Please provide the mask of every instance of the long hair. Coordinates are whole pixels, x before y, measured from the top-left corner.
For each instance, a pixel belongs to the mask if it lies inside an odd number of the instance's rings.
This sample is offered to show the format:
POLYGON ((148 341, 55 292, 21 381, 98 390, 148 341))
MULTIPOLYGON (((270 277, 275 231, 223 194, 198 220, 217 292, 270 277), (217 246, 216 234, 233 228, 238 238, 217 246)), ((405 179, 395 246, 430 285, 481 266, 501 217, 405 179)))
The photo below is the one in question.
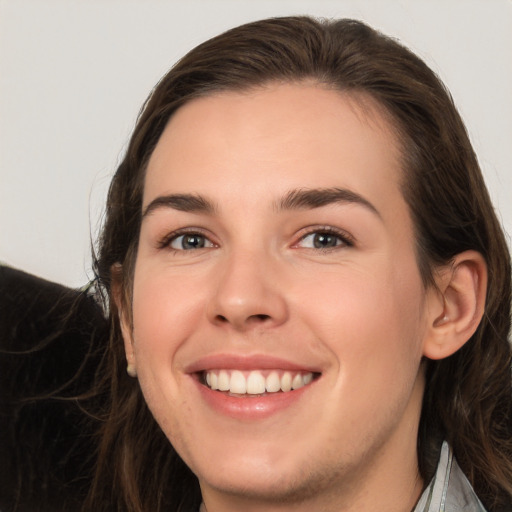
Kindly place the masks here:
POLYGON ((427 361, 427 380, 418 443, 419 469, 426 482, 435 470, 441 439, 449 440, 459 462, 484 504, 491 510, 510 505, 512 493, 512 425, 511 350, 509 342, 511 291, 510 257, 500 224, 497 220, 475 155, 462 121, 447 90, 425 63, 396 41, 355 20, 316 20, 305 16, 263 20, 237 27, 194 48, 167 73, 154 89, 142 109, 125 156, 111 182, 104 226, 99 242, 95 270, 109 308, 111 333, 103 382, 97 386, 110 389, 111 405, 105 410, 95 482, 84 508, 88 510, 161 511, 193 510, 201 502, 197 479, 180 459, 155 422, 145 404, 137 381, 128 379, 117 310, 111 297, 113 279, 119 279, 128 311, 141 219, 145 167, 169 119, 178 108, 190 100, 220 91, 246 90, 273 82, 300 82, 306 80, 341 91, 372 96, 390 117, 402 149, 402 190, 414 223, 418 264, 425 287, 432 286, 435 267, 448 264, 456 254, 472 248, 485 256, 489 277, 485 315, 475 334, 459 352, 444 361, 427 361))

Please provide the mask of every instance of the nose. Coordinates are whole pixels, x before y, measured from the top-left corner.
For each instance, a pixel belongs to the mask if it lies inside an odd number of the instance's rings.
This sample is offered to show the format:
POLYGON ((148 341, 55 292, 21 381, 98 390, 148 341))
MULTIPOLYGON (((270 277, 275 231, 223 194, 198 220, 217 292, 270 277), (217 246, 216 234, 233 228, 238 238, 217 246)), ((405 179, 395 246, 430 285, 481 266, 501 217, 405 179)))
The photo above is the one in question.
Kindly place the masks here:
POLYGON ((224 261, 216 276, 217 285, 210 302, 208 314, 209 320, 217 325, 228 325, 239 331, 247 331, 253 329, 275 327, 285 322, 288 317, 288 310, 283 283, 278 277, 278 269, 270 256, 245 252, 232 255, 224 261))

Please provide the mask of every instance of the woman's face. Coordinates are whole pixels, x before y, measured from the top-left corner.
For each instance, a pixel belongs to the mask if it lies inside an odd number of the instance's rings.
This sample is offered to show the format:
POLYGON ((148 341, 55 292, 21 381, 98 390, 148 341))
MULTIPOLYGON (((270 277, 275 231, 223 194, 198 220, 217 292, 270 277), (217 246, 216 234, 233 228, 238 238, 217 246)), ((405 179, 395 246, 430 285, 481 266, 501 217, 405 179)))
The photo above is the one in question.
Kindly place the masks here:
POLYGON ((175 113, 157 145, 148 165, 143 202, 143 219, 135 268, 133 294, 133 332, 124 327, 128 357, 133 357, 146 401, 163 431, 200 480, 203 496, 242 496, 265 500, 335 495, 350 489, 354 496, 361 482, 380 482, 381 488, 404 469, 415 476, 417 429, 424 384, 420 364, 426 332, 430 292, 424 290, 416 262, 412 222, 400 189, 399 151, 393 130, 368 98, 363 109, 354 98, 315 85, 274 85, 244 93, 226 92, 191 101, 175 113))

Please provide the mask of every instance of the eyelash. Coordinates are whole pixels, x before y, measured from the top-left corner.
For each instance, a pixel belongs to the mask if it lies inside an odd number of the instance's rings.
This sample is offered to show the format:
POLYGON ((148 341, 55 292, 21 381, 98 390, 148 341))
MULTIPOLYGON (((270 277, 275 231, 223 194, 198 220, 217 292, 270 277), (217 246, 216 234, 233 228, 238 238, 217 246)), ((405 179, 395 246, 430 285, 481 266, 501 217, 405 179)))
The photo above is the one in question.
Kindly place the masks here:
POLYGON ((184 228, 175 231, 165 236, 158 242, 157 247, 159 249, 164 249, 166 248, 171 250, 174 252, 181 252, 186 250, 184 249, 175 249, 171 247, 172 242, 182 236, 198 236, 210 241, 215 247, 215 243, 211 241, 207 234, 199 228, 184 228))
POLYGON ((353 247, 355 243, 354 238, 348 233, 344 231, 334 227, 330 226, 314 226, 316 227, 305 228, 308 230, 303 234, 302 234, 298 242, 294 246, 298 245, 302 242, 308 237, 312 235, 318 234, 319 235, 324 234, 338 238, 341 242, 341 244, 332 247, 316 248, 308 248, 310 249, 319 251, 326 252, 339 249, 345 247, 353 247))
MULTIPOLYGON (((305 228, 304 232, 300 237, 298 242, 294 243, 292 247, 296 247, 308 237, 317 234, 319 235, 324 234, 335 237, 342 242, 332 247, 318 248, 307 248, 310 249, 325 252, 334 250, 345 247, 353 247, 355 243, 354 239, 351 235, 344 231, 330 226, 314 226, 316 227, 305 228)), ((210 242, 215 247, 216 245, 208 236, 204 231, 199 228, 183 228, 168 234, 159 241, 157 245, 157 249, 169 249, 176 253, 186 251, 186 249, 176 249, 171 247, 172 242, 183 236, 197 236, 202 237, 210 242)))

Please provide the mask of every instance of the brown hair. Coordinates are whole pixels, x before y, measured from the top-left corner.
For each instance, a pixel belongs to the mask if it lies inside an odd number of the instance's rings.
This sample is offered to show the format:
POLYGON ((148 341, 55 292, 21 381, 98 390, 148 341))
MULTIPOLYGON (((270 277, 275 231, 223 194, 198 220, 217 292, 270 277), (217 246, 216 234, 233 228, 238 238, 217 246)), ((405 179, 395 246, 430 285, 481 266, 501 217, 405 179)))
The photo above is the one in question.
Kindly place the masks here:
MULTIPOLYGON (((254 22, 231 30, 196 47, 172 68, 150 95, 141 112, 125 156, 112 181, 95 270, 107 300, 112 292, 113 267, 123 265, 119 276, 128 302, 140 228, 145 166, 166 125, 175 110, 192 99, 223 90, 243 90, 273 81, 288 82, 312 80, 338 90, 370 95, 390 115, 402 145, 404 178, 403 192, 415 223, 418 263, 426 287, 431 285, 434 268, 449 263, 456 254, 471 248, 481 253, 487 262, 489 278, 485 315, 476 333, 462 349, 446 360, 428 361, 427 382, 418 442, 420 473, 427 482, 435 470, 441 439, 449 440, 459 462, 483 502, 493 511, 512 502, 512 424, 511 349, 507 338, 510 326, 511 284, 510 256, 464 125, 444 85, 424 63, 402 45, 355 20, 324 21, 303 17, 289 17, 254 22)), ((84 508, 128 511, 193 510, 201 502, 198 482, 173 449, 148 411, 137 382, 126 377, 123 345, 115 305, 110 301, 111 334, 103 384, 109 391, 112 405, 106 410, 95 483, 84 508)))

